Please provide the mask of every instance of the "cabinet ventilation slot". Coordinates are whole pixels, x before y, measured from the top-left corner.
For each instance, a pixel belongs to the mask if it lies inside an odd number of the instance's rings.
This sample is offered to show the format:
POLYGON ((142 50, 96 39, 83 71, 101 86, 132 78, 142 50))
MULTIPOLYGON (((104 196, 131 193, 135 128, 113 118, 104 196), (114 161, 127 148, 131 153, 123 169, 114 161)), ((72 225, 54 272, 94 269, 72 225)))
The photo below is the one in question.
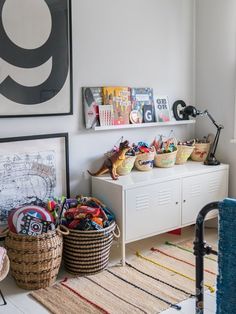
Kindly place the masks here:
POLYGON ((171 203, 171 191, 169 190, 164 190, 162 191, 158 191, 158 195, 157 204, 160 205, 167 205, 171 203))
POLYGON ((143 194, 143 195, 136 196, 136 210, 145 210, 149 208, 149 200, 150 196, 147 194, 143 194))
POLYGON ((200 196, 201 192, 201 188, 200 185, 193 185, 191 188, 191 195, 192 197, 196 197, 200 196))
POLYGON ((218 192, 220 189, 220 182, 216 181, 211 180, 213 181, 209 182, 209 192, 211 193, 218 192))

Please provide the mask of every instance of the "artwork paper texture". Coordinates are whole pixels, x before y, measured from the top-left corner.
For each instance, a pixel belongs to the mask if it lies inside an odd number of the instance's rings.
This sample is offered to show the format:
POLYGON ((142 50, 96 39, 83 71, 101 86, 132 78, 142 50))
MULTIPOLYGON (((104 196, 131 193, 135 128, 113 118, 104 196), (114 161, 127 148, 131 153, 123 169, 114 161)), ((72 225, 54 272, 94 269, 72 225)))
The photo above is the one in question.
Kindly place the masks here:
POLYGON ((88 129, 98 125, 99 121, 99 105, 102 105, 102 88, 100 87, 84 87, 83 89, 82 87, 83 103, 84 108, 85 124, 86 128, 88 129))
POLYGON ((131 110, 130 88, 128 87, 103 87, 102 91, 103 93, 103 104, 106 105, 113 105, 114 121, 114 125, 118 125, 129 124, 129 118, 131 110))
POLYGON ((158 122, 166 122, 170 121, 170 114, 168 98, 167 96, 156 96, 154 97, 154 101, 156 120, 158 122))
POLYGON ((41 201, 45 201, 49 198, 55 196, 59 197, 67 194, 66 179, 66 162, 63 138, 41 139, 20 141, 12 142, 0 143, 0 224, 5 224, 10 210, 25 204, 32 204, 41 201))
POLYGON ((131 88, 131 95, 132 109, 138 110, 142 110, 144 105, 153 105, 154 101, 153 100, 153 89, 151 88, 131 88))
POLYGON ((70 0, 41 0, 35 1, 29 0, 19 1, 19 5, 14 1, 0 0, 0 31, 1 35, 0 40, 0 117, 45 115, 72 114, 72 70, 71 63, 70 0))
POLYGON ((145 123, 155 122, 154 121, 154 109, 153 105, 144 105, 143 108, 143 119, 145 123))

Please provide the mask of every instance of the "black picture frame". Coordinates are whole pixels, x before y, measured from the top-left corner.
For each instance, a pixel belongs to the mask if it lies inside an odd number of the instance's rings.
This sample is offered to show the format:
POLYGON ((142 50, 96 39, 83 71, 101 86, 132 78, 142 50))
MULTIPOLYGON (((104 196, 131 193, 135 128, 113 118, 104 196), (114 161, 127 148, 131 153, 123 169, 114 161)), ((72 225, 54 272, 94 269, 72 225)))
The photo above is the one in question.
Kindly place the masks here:
POLYGON ((73 81, 72 58, 72 15, 71 0, 45 0, 40 3, 32 1, 29 8, 24 8, 24 3, 19 2, 16 9, 11 2, 4 0, 0 0, 0 74, 5 75, 4 77, 0 77, 0 118, 11 118, 45 116, 73 115, 73 81), (29 12, 29 25, 23 29, 27 34, 25 36, 17 30, 21 28, 22 22, 18 16, 22 13, 29 12), (36 19, 40 23, 42 27, 38 27, 36 32, 35 21, 33 14, 34 10, 36 19), (23 38, 28 38, 28 42, 24 42, 23 38), (32 40, 32 48, 30 41, 30 36, 32 40), (7 17, 11 13, 10 19, 7 17), (17 18, 12 20, 12 16, 17 18))
POLYGON ((27 136, 6 138, 0 138, 0 225, 4 225, 11 209, 27 204, 33 204, 43 202, 52 197, 62 197, 60 196, 70 197, 69 172, 69 156, 68 133, 59 133, 55 134, 48 134, 27 136))

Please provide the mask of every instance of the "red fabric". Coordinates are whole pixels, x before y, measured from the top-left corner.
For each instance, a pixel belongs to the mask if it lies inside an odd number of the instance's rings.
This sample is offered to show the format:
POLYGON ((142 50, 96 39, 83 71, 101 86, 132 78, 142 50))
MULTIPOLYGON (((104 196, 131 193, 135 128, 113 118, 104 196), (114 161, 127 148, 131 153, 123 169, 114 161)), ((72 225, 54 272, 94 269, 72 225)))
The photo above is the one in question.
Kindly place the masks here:
POLYGON ((182 229, 180 228, 173 230, 168 232, 169 234, 180 235, 181 235, 181 233, 182 229))

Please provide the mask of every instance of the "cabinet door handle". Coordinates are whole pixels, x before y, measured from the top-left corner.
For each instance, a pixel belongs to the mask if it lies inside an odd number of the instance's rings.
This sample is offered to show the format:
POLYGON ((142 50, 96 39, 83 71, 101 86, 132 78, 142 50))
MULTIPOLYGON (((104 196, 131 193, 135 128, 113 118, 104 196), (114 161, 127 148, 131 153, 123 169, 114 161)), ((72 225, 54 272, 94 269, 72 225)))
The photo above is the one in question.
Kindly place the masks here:
POLYGON ((183 200, 184 203, 186 203, 186 200, 183 200))
POLYGON ((180 204, 178 203, 180 202, 176 201, 176 205, 180 204))

